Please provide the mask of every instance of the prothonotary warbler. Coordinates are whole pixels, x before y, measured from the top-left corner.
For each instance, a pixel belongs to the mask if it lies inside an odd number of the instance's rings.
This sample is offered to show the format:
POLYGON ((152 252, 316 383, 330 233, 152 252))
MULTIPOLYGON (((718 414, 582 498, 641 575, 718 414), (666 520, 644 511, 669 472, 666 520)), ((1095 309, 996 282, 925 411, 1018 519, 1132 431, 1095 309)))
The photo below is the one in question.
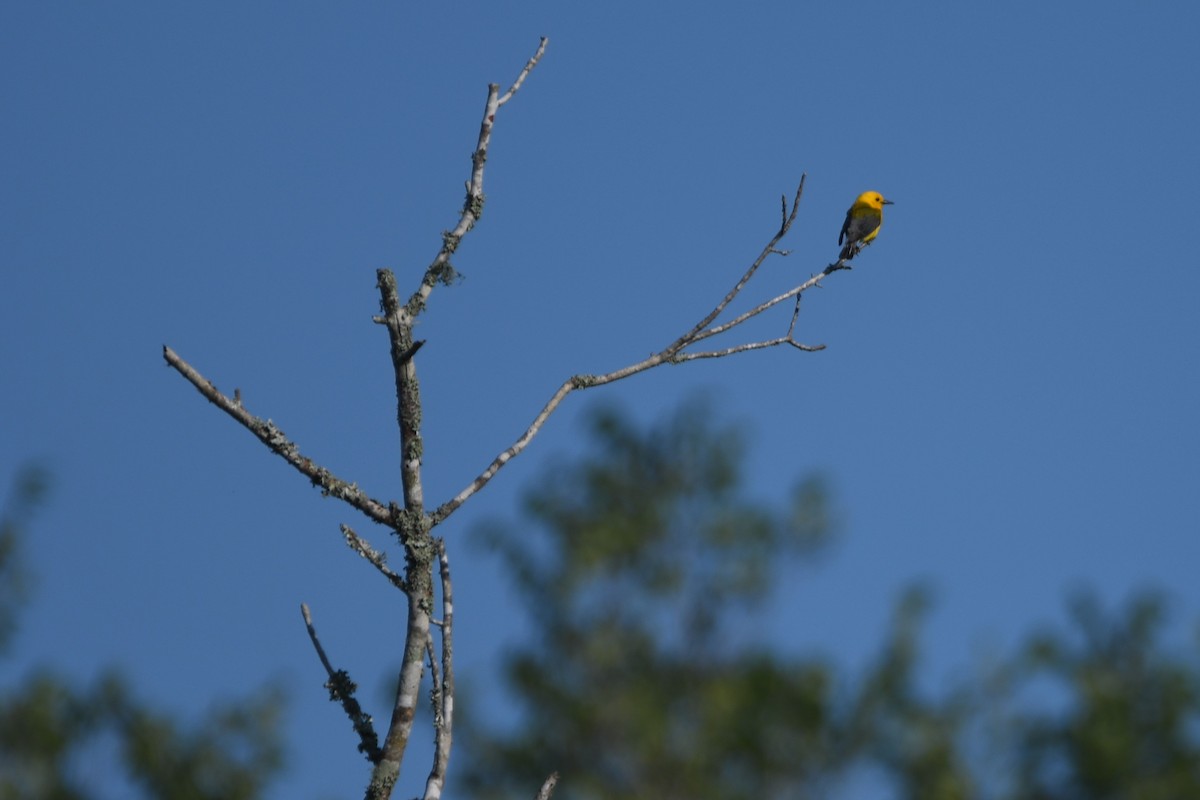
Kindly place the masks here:
POLYGON ((878 233, 882 223, 884 205, 892 204, 891 200, 887 200, 877 191, 867 191, 859 195, 848 211, 838 239, 838 245, 845 244, 840 254, 840 260, 850 260, 874 240, 878 233))

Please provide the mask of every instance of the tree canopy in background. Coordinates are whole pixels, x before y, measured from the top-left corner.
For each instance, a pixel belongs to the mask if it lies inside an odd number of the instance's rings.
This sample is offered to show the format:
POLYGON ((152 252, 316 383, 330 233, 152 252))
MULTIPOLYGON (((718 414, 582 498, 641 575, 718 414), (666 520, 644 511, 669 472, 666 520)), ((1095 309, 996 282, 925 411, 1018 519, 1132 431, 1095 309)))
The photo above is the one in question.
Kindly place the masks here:
POLYGON ((899 600, 890 632, 865 675, 856 681, 826 657, 790 655, 746 633, 778 578, 831 539, 828 493, 817 479, 801 480, 786 505, 770 506, 750 494, 742 479, 743 439, 737 429, 717 423, 709 407, 695 403, 645 431, 611 408, 592 415, 585 457, 551 466, 524 494, 522 520, 482 528, 480 538, 500 556, 534 628, 527 642, 511 650, 503 664, 505 682, 522 715, 514 728, 488 724, 465 709, 468 745, 458 765, 471 795, 486 800, 524 796, 552 770, 561 773, 555 796, 577 800, 597 798, 824 798, 867 774, 904 798, 1200 798, 1200 673, 1194 648, 1183 657, 1168 652, 1162 642, 1163 603, 1149 594, 1110 616, 1090 594, 1073 601, 1072 629, 1034 634, 1016 653, 939 692, 923 691, 918 634, 927 595, 915 588, 899 600))
MULTIPOLYGON (((85 800, 110 797, 142 797, 160 800, 249 800, 263 796, 266 786, 282 765, 280 719, 282 700, 277 691, 257 692, 245 699, 219 705, 196 724, 139 700, 128 682, 115 670, 99 677, 89 686, 77 686, 49 666, 36 669, 15 684, 0 686, 0 800, 85 800), (118 763, 111 764, 113 751, 118 763)), ((21 472, 0 515, 0 654, 6 653, 17 625, 21 604, 27 599, 30 580, 20 560, 21 548, 35 510, 46 494, 49 482, 44 472, 31 467, 21 472)))
MULTIPOLYGON (((927 593, 914 588, 898 600, 889 631, 866 670, 852 671, 825 655, 796 655, 754 636, 755 618, 772 599, 773 584, 833 541, 829 493, 818 478, 801 479, 783 503, 764 502, 743 481, 744 437, 699 401, 654 425, 642 429, 618 411, 605 407, 591 414, 584 456, 552 464, 525 492, 521 520, 484 526, 478 538, 496 551, 513 582, 532 633, 503 659, 502 677, 519 719, 506 727, 480 718, 466 692, 460 710, 465 746, 456 756, 449 797, 528 798, 551 771, 561 775, 554 797, 576 800, 599 798, 805 798, 850 796, 864 779, 882 797, 923 799, 1072 800, 1107 798, 1170 800, 1200 796, 1200 645, 1172 649, 1164 642, 1165 602, 1149 593, 1111 611, 1092 593, 1072 599, 1067 629, 1033 632, 1016 650, 933 692, 921 665, 920 634, 927 593)), ((261 691, 220 706, 198 723, 147 705, 115 671, 77 686, 47 666, 0 690, 0 800, 67 800, 121 796, 190 800, 265 797, 282 766, 279 694, 261 691)), ((8 646, 31 582, 20 566, 21 542, 47 486, 44 474, 25 472, 0 516, 0 652, 8 646)))

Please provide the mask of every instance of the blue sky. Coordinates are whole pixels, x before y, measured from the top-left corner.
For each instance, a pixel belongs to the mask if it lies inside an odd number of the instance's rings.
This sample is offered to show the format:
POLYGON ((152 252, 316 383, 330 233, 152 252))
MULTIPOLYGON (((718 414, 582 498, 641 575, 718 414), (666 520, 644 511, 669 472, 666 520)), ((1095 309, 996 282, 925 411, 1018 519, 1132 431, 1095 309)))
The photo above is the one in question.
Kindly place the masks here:
MULTIPOLYGON (((494 563, 463 543, 472 522, 507 511, 548 455, 579 451, 579 413, 601 398, 651 421, 699 390, 750 430, 753 491, 770 500, 813 469, 829 477, 844 526, 842 540, 820 564, 791 577, 758 634, 782 647, 822 652, 858 669, 876 645, 900 586, 925 579, 938 599, 926 633, 930 681, 949 675, 1036 625, 1061 620, 1065 593, 1088 585, 1113 604, 1142 586, 1166 590, 1177 622, 1192 624, 1200 611, 1199 273, 1189 237, 1200 168, 1196 150, 1199 10, 1195 5, 866 3, 852 5, 663 3, 389 4, 5 4, 0 10, 0 142, 0 480, 31 459, 53 471, 56 490, 27 548, 40 585, 4 679, 44 662, 85 680, 106 664, 124 666, 145 696, 190 714, 276 678, 291 690, 292 768, 274 797, 356 796, 367 775, 344 716, 326 698, 297 605, 309 602, 332 659, 372 687, 398 662, 402 599, 341 543, 340 521, 385 545, 383 534, 316 492, 161 363, 165 343, 257 414, 272 418, 311 456, 380 497, 399 496, 393 389, 384 331, 373 324, 375 269, 388 265, 412 289, 457 215, 488 82, 509 83, 545 34, 547 56, 498 121, 486 178, 486 215, 454 259, 467 280, 436 292, 419 330, 426 427, 426 497, 436 504, 458 491, 520 432, 568 374, 613 370, 666 345, 715 304, 778 225, 779 197, 809 175, 789 258, 771 260, 747 290, 747 303, 780 293, 830 262, 846 205, 866 188, 895 199, 876 246, 805 299, 799 338, 829 347, 818 355, 776 350, 663 370, 570 399, 531 448, 445 528, 456 569, 459 670, 488 687, 498 649, 520 637, 524 622, 494 563)), ((731 343, 779 335, 788 321, 783 308, 731 343)), ((406 765, 414 794, 428 762, 415 751, 406 765)))

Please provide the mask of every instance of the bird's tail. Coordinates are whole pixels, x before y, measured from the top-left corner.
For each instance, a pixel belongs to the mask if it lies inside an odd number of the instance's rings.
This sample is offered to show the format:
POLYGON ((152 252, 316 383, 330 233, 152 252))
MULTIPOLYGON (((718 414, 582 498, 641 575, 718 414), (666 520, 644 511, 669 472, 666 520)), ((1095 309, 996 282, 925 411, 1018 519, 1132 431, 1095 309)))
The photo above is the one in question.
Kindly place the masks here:
POLYGON ((847 243, 842 250, 839 257, 842 260, 850 260, 857 254, 858 250, 853 242, 847 242, 847 243))

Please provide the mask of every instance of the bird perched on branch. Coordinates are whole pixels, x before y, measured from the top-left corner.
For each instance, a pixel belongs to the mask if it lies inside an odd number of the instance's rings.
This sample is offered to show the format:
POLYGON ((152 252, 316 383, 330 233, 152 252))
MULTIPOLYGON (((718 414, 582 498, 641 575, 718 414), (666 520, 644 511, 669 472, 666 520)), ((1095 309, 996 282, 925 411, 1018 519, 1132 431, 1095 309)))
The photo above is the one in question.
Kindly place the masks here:
POLYGON ((859 195, 848 211, 838 239, 839 246, 845 243, 840 255, 841 260, 850 260, 874 240, 881 226, 883 217, 882 210, 884 205, 892 204, 891 200, 886 200, 879 192, 868 191, 859 195))

